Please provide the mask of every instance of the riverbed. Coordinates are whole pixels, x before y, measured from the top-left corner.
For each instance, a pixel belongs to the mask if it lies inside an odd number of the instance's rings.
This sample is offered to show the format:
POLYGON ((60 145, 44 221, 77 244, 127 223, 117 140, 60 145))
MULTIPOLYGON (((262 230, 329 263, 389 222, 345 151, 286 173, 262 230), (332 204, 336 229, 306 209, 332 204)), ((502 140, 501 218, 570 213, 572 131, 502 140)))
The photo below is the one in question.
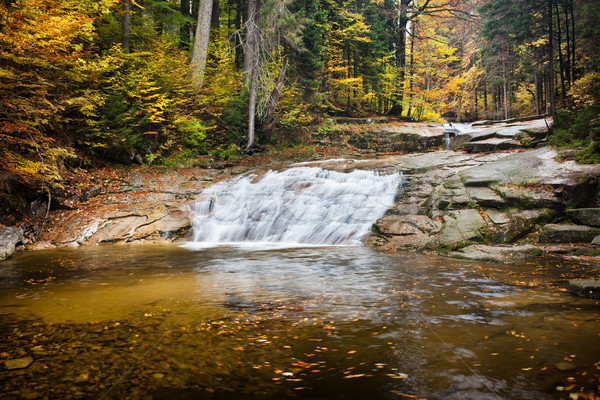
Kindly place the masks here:
POLYGON ((0 272, 0 375, 2 399, 271 399, 292 398, 331 399, 567 399, 573 393, 597 393, 600 355, 600 306, 598 300, 579 298, 566 293, 566 280, 573 278, 600 278, 599 266, 541 258, 517 264, 499 264, 456 260, 412 253, 388 255, 363 246, 283 248, 254 245, 250 247, 210 247, 178 245, 107 245, 20 253, 3 263, 0 272))

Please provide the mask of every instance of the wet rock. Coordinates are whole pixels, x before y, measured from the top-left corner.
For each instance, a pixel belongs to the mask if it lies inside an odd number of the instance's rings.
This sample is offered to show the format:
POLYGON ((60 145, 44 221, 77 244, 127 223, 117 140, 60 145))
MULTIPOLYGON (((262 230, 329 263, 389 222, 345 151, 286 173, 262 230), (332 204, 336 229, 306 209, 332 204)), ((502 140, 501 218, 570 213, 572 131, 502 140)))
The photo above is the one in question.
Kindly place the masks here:
POLYGON ((512 150, 521 148, 522 146, 519 142, 509 139, 502 139, 495 138, 479 141, 471 141, 466 143, 462 145, 462 149, 472 153, 487 152, 491 152, 507 150, 512 150))
POLYGON ((539 243, 591 243, 594 238, 600 234, 600 229, 582 225, 560 224, 546 224, 543 228, 539 236, 539 243))
POLYGON ((483 238, 482 231, 487 225, 478 210, 471 209, 467 210, 462 210, 450 211, 443 217, 444 223, 443 227, 438 236, 433 237, 428 245, 433 246, 446 246, 458 243, 481 240, 483 238))
POLYGON ((541 188, 529 188, 525 186, 511 185, 513 186, 500 186, 497 188, 498 192, 507 204, 516 207, 518 206, 524 208, 547 208, 558 209, 562 207, 561 190, 553 191, 548 191, 541 188))
POLYGON ((468 194, 472 202, 485 207, 494 207, 498 208, 502 207, 506 205, 506 201, 494 191, 491 189, 483 187, 470 187, 468 190, 468 194))
POLYGON ((493 209, 487 209, 485 212, 488 218, 493 224, 498 225, 503 225, 509 223, 511 220, 508 215, 509 214, 493 209))
POLYGON ((11 227, 6 227, 0 224, 0 260, 3 260, 11 256, 15 251, 16 245, 24 240, 23 233, 19 230, 15 228, 11 227))
POLYGON ((596 298, 600 298, 600 280, 570 280, 568 283, 568 292, 585 297, 596 298))
POLYGON ((140 225, 145 223, 148 217, 144 216, 129 216, 122 218, 116 218, 108 221, 99 228, 97 232, 90 237, 90 243, 116 242, 125 240, 133 236, 136 228, 140 225))
POLYGON ((572 363, 567 361, 561 361, 557 363, 556 362, 555 366, 559 371, 563 371, 567 372, 568 371, 572 371, 576 370, 576 368, 575 364, 572 363))
POLYGON ((537 246, 531 245, 501 246, 478 245, 471 245, 450 253, 448 255, 459 258, 484 261, 507 262, 514 262, 523 259, 540 256, 545 252, 537 246))
POLYGON ((22 369, 29 367, 33 362, 35 360, 31 357, 21 357, 23 358, 10 359, 6 360, 5 363, 5 368, 9 370, 22 369))
POLYGON ((491 209, 484 210, 492 224, 486 232, 486 239, 494 243, 512 243, 524 238, 529 234, 539 229, 539 225, 549 223, 555 216, 557 211, 549 209, 519 209, 511 208, 504 213, 491 209), (503 223, 498 223, 494 221, 494 217, 499 221, 506 221, 503 223), (506 216, 505 220, 501 215, 506 216))
POLYGON ((566 210, 566 214, 576 222, 586 225, 596 227, 600 227, 600 208, 582 208, 580 209, 572 209, 566 210))

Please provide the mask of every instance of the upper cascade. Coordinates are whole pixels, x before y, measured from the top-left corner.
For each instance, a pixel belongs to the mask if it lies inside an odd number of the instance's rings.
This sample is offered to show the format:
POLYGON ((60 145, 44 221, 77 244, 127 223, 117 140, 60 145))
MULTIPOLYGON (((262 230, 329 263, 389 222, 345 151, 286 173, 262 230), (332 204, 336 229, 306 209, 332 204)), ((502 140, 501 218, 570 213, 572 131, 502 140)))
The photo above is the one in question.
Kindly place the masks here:
POLYGON ((216 184, 204 190, 193 207, 194 217, 193 222, 194 234, 193 241, 211 244, 236 244, 262 242, 296 245, 362 245, 361 241, 370 231, 372 224, 392 206, 401 181, 401 174, 382 174, 375 171, 357 170, 347 173, 338 172, 315 167, 295 167, 280 171, 270 171, 262 175, 249 174, 216 184))

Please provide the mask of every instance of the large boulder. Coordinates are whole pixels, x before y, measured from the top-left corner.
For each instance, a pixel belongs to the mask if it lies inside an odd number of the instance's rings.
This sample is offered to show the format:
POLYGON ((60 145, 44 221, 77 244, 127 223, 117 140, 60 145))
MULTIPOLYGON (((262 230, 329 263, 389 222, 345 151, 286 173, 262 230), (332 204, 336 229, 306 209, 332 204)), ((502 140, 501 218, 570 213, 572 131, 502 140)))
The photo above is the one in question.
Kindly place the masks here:
POLYGON ((572 209, 566 210, 566 214, 571 218, 577 222, 586 225, 596 227, 600 227, 600 208, 582 208, 578 209, 572 209))
POLYGON ((0 260, 3 260, 11 256, 15 251, 16 245, 23 241, 23 233, 19 230, 15 228, 11 227, 6 227, 0 224, 0 260))
POLYGON ((442 229, 438 235, 431 238, 428 245, 432 247, 447 246, 473 241, 479 241, 483 239, 483 230, 488 226, 478 210, 472 209, 460 210, 450 211, 445 214, 443 218, 443 225, 442 229))
POLYGON ((570 280, 568 283, 568 292, 585 297, 597 298, 596 299, 600 298, 600 280, 570 280))
POLYGON ((591 243, 594 238, 600 234, 600 229, 582 225, 562 224, 546 224, 543 228, 539 236, 539 243, 591 243))

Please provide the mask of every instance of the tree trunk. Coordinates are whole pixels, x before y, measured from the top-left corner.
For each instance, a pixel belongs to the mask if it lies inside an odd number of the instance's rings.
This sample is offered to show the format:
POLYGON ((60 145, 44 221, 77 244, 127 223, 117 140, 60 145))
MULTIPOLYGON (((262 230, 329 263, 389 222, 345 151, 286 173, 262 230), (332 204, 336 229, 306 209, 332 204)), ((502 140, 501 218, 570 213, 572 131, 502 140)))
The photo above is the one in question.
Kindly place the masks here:
POLYGON ((255 128, 257 91, 258 77, 258 72, 257 68, 252 68, 250 75, 249 101, 248 130, 248 142, 246 148, 245 147, 246 153, 250 151, 254 145, 255 139, 255 128))
POLYGON ((255 52, 258 48, 258 26, 257 26, 260 8, 260 0, 248 0, 248 8, 246 26, 246 35, 244 47, 244 54, 243 77, 244 82, 249 83, 254 66, 258 63, 258 56, 255 52))
POLYGON ((553 30, 553 0, 547 0, 547 6, 548 18, 547 22, 548 34, 548 55, 547 53, 548 61, 548 68, 547 73, 548 77, 547 88, 547 110, 550 115, 553 115, 555 111, 555 100, 554 77, 554 63, 553 30))
POLYGON ((282 67, 279 74, 275 87, 272 92, 270 98, 267 111, 265 126, 270 126, 270 129, 274 128, 274 124, 272 124, 275 112, 281 93, 285 80, 286 75, 286 71, 288 63, 288 59, 286 58, 282 67))
POLYGON ((567 82, 571 85, 573 81, 572 78, 571 50, 571 41, 570 39, 571 33, 570 31, 569 20, 568 4, 566 0, 563 4, 563 9, 565 16, 565 22, 566 44, 566 74, 567 82))
POLYGON ((575 66, 576 60, 576 35, 575 28, 574 5, 574 0, 569 0, 569 9, 571 16, 570 20, 571 20, 572 43, 571 44, 571 54, 572 66, 571 70, 572 76, 572 83, 577 79, 575 66))
POLYGON ((249 112, 248 119, 248 142, 245 149, 248 153, 254 145, 255 140, 256 110, 257 91, 259 66, 259 53, 258 22, 260 11, 260 0, 248 0, 248 12, 247 29, 245 46, 243 78, 247 85, 249 83, 249 104, 248 108, 249 112))
MULTIPOLYGON (((235 38, 235 61, 236 67, 241 68, 243 59, 243 51, 241 39, 240 35, 236 33, 235 38)), ((234 28, 237 33, 242 29, 243 9, 241 2, 237 0, 236 4, 234 20, 234 28)))
POLYGON ((409 22, 408 9, 412 0, 400 0, 399 8, 398 27, 398 34, 396 38, 396 65, 398 69, 399 77, 398 87, 395 100, 391 110, 387 113, 391 115, 401 115, 403 111, 403 104, 405 88, 404 86, 406 62, 406 52, 407 48, 406 44, 408 24, 409 22))
POLYGON ((414 52, 416 37, 416 27, 417 21, 415 20, 412 27, 411 36, 410 56, 409 67, 409 86, 408 97, 409 95, 408 103, 408 107, 407 116, 410 117, 412 113, 412 101, 413 95, 414 75, 415 71, 414 70, 414 52))
POLYGON ((540 106, 539 95, 540 91, 539 89, 538 74, 536 73, 535 72, 534 76, 535 94, 534 92, 535 109, 536 115, 540 116, 540 106))
POLYGON ((558 35, 557 47, 559 62, 560 73, 561 91, 561 100, 563 108, 566 108, 566 83, 565 68, 563 56, 562 45, 562 34, 561 29, 560 14, 558 4, 555 4, 557 23, 557 37, 558 35))
POLYGON ((213 7, 211 15, 211 25, 213 29, 218 30, 220 29, 220 14, 221 10, 219 0, 213 0, 213 7))
POLYGON ((191 63, 192 67, 192 80, 197 87, 201 87, 203 84, 210 37, 210 26, 213 4, 213 0, 201 0, 198 11, 198 18, 192 53, 191 63))
POLYGON ((130 34, 131 12, 131 0, 125 0, 123 4, 122 30, 122 48, 125 53, 130 53, 130 34))
POLYGON ((484 108, 484 118, 487 119, 488 117, 488 97, 487 84, 484 80, 484 86, 483 90, 484 90, 483 94, 484 108))

